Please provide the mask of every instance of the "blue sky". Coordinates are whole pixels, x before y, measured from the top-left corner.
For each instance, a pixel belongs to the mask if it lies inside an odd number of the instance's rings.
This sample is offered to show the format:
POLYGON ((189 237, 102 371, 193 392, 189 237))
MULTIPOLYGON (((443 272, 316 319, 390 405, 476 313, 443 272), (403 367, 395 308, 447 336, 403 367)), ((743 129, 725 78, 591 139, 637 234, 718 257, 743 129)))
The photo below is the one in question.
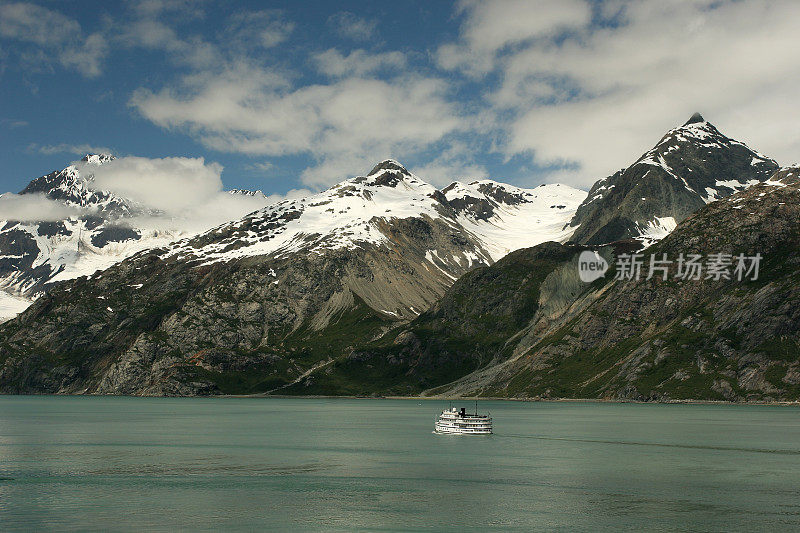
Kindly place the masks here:
POLYGON ((800 79, 800 41, 796 31, 800 10, 797 1, 741 1, 637 2, 565 0, 458 2, 232 2, 150 0, 135 2, 0 2, 0 191, 18 191, 32 178, 65 166, 82 152, 108 149, 118 156, 201 158, 218 170, 225 188, 251 188, 281 195, 293 189, 319 189, 368 170, 373 162, 388 157, 399 159, 422 177, 441 186, 454 179, 487 177, 526 186, 558 180, 582 187, 631 162, 669 129, 699 110, 720 129, 785 164, 800 160, 800 123, 797 102, 800 79))

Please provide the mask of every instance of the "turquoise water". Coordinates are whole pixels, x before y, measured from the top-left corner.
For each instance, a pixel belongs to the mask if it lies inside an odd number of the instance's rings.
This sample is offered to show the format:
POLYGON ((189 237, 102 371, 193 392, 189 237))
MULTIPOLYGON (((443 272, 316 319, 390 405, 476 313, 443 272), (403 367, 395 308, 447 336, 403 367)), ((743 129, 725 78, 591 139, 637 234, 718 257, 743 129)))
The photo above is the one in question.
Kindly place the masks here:
POLYGON ((682 531, 783 530, 800 528, 800 409, 794 407, 561 403, 482 402, 480 408, 493 414, 496 434, 485 438, 432 435, 434 417, 446 402, 408 400, 258 399, 166 399, 97 397, 6 397, 0 397, 0 530, 220 530, 486 530, 581 530, 616 529, 682 531))

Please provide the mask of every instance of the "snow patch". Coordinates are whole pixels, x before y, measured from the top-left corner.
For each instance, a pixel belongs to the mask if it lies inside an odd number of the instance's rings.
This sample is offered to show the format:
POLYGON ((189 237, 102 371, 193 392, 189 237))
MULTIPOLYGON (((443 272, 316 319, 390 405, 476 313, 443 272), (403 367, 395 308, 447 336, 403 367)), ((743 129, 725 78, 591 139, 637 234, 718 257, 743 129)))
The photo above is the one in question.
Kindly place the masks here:
POLYGON ((668 235, 676 228, 677 224, 676 220, 672 217, 656 217, 647 223, 647 225, 640 229, 640 235, 636 238, 642 242, 647 247, 664 238, 668 235))
POLYGON ((4 322, 13 318, 26 309, 33 303, 33 300, 10 294, 7 292, 0 290, 0 323, 4 322))

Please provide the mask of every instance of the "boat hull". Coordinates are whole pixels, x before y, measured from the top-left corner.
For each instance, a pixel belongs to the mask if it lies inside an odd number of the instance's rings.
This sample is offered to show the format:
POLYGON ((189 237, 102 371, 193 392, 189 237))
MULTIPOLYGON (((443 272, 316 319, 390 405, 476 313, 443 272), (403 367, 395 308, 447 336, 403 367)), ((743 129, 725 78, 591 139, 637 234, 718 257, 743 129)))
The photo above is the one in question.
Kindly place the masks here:
POLYGON ((462 430, 447 428, 442 428, 436 427, 433 433, 444 435, 492 435, 493 433, 491 429, 481 430, 462 430))

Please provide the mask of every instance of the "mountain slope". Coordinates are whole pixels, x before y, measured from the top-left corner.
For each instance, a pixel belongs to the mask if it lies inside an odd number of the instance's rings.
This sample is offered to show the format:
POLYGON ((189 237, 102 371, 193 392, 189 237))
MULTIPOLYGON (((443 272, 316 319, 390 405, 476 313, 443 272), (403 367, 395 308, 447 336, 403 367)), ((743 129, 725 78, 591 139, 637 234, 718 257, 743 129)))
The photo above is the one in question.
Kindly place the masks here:
POLYGON ((740 142, 727 137, 696 113, 682 126, 669 131, 652 149, 640 157, 633 165, 597 182, 591 189, 587 198, 577 210, 570 224, 574 231, 572 241, 588 244, 601 244, 629 238, 640 237, 648 243, 661 238, 670 232, 676 224, 708 203, 765 180, 778 169, 777 163, 740 142))
MULTIPOLYGON (((644 399, 797 400, 800 396, 800 280, 797 267, 800 255, 800 169, 793 167, 779 171, 768 181, 706 207, 677 228, 675 232, 647 252, 677 258, 679 253, 763 255, 761 270, 758 280, 683 281, 672 278, 665 282, 658 279, 611 283, 606 291, 598 291, 596 303, 553 334, 561 343, 546 339, 533 346, 512 366, 517 377, 515 394, 644 399)), ((496 393, 507 389, 507 376, 494 381, 496 393)))
POLYGON ((354 346, 351 353, 332 364, 324 374, 312 376, 287 391, 297 393, 367 395, 374 394, 416 395, 426 389, 448 384, 479 369, 503 359, 502 353, 510 340, 526 327, 532 316, 554 304, 550 292, 542 293, 541 285, 548 276, 575 253, 575 247, 548 242, 538 246, 513 252, 490 267, 478 268, 462 276, 430 309, 408 324, 402 324, 379 338, 354 346))
MULTIPOLYGON (((433 304, 458 277, 479 265, 491 264, 504 247, 516 246, 520 239, 487 245, 475 231, 515 224, 515 215, 533 227, 550 227, 546 217, 532 218, 532 213, 552 212, 566 219, 584 195, 563 185, 546 194, 497 185, 457 197, 469 204, 484 202, 496 212, 479 218, 392 160, 378 164, 367 176, 356 177, 308 198, 279 202, 236 221, 161 249, 143 252, 95 275, 55 286, 27 311, 0 328, 0 390, 22 392, 85 392, 139 394, 191 394, 280 391, 314 368, 322 370, 355 345, 376 338, 399 323, 405 323, 433 304)), ((527 242, 534 245, 546 232, 531 235, 527 242)), ((555 239, 564 234, 556 227, 555 239)))

